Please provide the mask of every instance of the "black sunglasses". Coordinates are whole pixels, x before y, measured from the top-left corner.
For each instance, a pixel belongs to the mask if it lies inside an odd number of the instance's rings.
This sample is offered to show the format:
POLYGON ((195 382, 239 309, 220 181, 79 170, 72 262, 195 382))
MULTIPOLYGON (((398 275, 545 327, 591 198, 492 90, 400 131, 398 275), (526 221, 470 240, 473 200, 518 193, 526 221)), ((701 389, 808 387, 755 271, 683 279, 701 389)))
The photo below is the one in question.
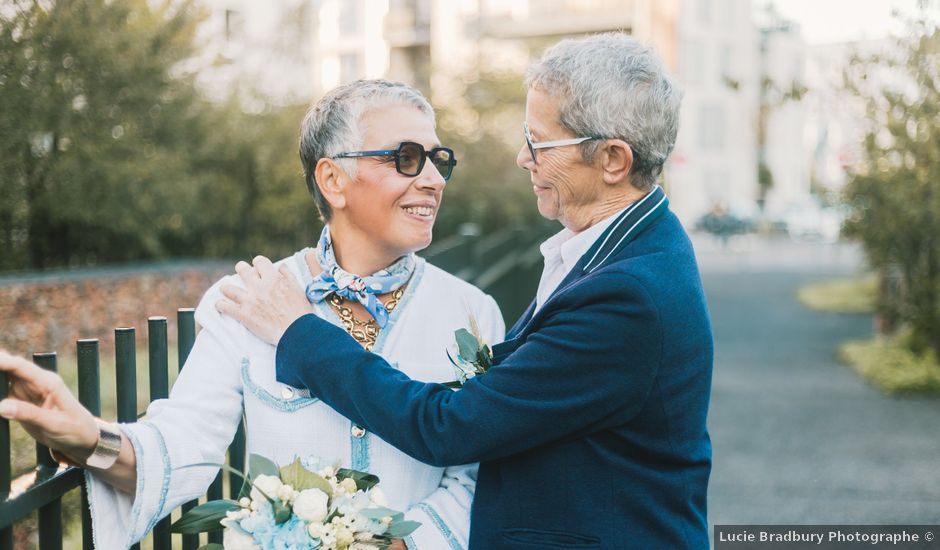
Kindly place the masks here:
POLYGON ((352 158, 372 156, 392 156, 395 160, 396 171, 405 176, 414 177, 420 174, 428 157, 446 182, 449 179, 457 162, 455 158, 453 150, 443 147, 436 147, 426 151, 423 145, 413 142, 403 142, 394 150, 381 150, 350 152, 346 152, 335 155, 331 158, 352 158))

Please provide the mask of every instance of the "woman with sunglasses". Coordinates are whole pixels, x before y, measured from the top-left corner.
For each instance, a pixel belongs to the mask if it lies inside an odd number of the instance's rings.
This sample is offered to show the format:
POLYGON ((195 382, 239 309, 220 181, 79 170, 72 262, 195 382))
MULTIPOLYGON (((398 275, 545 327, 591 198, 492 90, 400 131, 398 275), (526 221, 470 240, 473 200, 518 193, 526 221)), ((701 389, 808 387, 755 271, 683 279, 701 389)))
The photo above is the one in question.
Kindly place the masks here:
MULTIPOLYGON (((0 414, 21 422, 30 434, 65 460, 85 467, 97 548, 125 548, 148 533, 160 519, 185 502, 204 494, 219 468, 186 466, 201 463, 221 463, 243 415, 246 423, 247 450, 285 465, 297 457, 313 456, 377 475, 392 509, 407 510, 406 517, 423 525, 397 548, 466 548, 477 465, 441 468, 418 462, 345 418, 318 400, 275 381, 275 350, 225 314, 227 300, 245 292, 240 277, 226 277, 207 291, 195 313, 202 329, 168 399, 152 402, 144 419, 134 424, 114 425, 95 418, 77 402, 58 377, 26 361, 0 352, 0 366, 11 378, 11 397, 0 404, 0 414)), ((490 345, 503 339, 504 325, 496 303, 478 289, 430 265, 413 253, 429 245, 444 186, 456 163, 452 150, 439 146, 433 110, 421 93, 403 84, 381 80, 361 80, 331 91, 309 110, 301 126, 300 153, 307 185, 326 224, 316 245, 274 264, 256 257, 255 268, 288 272, 304 286, 310 311, 346 329, 363 347, 379 354, 412 378, 443 383, 455 379, 454 371, 441 361, 456 329, 469 327, 471 316, 490 345)), ((250 272, 248 263, 238 262, 238 273, 250 272)))

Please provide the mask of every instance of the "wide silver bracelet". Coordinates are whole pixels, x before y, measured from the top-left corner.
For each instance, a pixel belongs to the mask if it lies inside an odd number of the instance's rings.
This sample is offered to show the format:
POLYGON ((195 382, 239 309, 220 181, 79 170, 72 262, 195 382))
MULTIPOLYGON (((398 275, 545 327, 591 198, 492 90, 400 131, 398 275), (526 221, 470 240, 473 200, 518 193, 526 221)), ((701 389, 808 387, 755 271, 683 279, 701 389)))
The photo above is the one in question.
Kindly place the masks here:
POLYGON ((106 469, 111 467, 117 459, 120 453, 122 445, 122 436, 121 432, 115 425, 108 423, 97 418, 95 419, 99 429, 99 438, 94 452, 87 458, 85 462, 87 466, 99 469, 106 469))

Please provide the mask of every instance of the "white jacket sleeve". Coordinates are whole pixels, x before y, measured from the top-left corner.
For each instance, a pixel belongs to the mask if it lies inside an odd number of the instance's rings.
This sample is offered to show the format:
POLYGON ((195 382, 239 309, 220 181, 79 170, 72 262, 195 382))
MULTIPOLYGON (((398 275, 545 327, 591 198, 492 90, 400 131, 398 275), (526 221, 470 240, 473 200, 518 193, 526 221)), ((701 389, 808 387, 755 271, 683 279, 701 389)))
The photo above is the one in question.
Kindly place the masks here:
MULTIPOLYGON (((420 522, 423 525, 404 540, 409 550, 462 550, 469 547, 470 514, 477 476, 478 464, 446 467, 439 487, 433 493, 410 509, 406 514, 406 519, 420 522)), ((475 313, 483 338, 490 347, 504 339, 505 335, 505 325, 500 311, 495 301, 490 296, 486 296, 481 306, 475 313)))
POLYGON ((219 288, 224 279, 208 290, 196 311, 196 320, 202 327, 189 356, 168 398, 155 401, 148 407, 146 417, 137 423, 119 425, 133 445, 136 458, 137 481, 135 495, 117 490, 86 470, 86 480, 92 517, 95 548, 99 550, 126 548, 146 535, 157 522, 183 503, 204 494, 219 470, 213 467, 182 468, 197 463, 222 463, 228 446, 232 440, 243 411, 242 386, 240 376, 241 344, 247 337, 246 329, 232 319, 220 316, 213 305, 221 296, 219 288))
POLYGON ((462 550, 468 548, 470 514, 477 474, 478 464, 445 468, 439 488, 405 513, 406 519, 421 522, 421 526, 404 540, 409 550, 462 550))

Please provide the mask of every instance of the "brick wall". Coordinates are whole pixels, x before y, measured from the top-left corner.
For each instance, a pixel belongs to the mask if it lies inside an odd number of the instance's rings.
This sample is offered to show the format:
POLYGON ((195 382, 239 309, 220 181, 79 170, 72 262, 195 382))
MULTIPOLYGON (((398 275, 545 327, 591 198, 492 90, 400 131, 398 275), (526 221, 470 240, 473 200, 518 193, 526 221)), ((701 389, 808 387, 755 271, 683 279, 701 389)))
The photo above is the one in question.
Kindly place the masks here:
POLYGON ((53 351, 70 356, 75 354, 75 340, 82 338, 100 338, 102 351, 113 350, 114 327, 137 327, 138 349, 145 349, 148 316, 164 316, 168 320, 170 342, 176 341, 176 312, 178 308, 196 307, 203 293, 219 278, 233 271, 234 262, 216 262, 157 264, 116 269, 98 269, 47 274, 6 276, 0 279, 0 347, 18 354, 53 351))

